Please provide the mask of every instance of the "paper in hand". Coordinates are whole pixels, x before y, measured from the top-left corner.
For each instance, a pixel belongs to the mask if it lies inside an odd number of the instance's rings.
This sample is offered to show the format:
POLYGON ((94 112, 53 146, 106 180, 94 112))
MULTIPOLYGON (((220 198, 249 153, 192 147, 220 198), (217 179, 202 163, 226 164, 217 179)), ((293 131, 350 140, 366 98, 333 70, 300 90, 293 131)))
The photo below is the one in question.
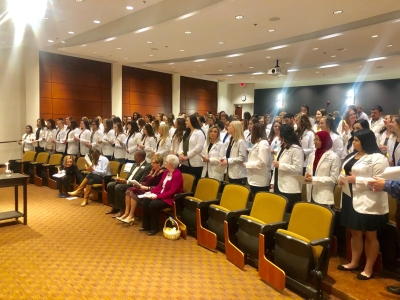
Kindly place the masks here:
POLYGON ((86 161, 88 166, 92 166, 92 163, 88 155, 86 153, 85 158, 86 161))
POLYGON ((387 167, 384 171, 379 177, 384 179, 387 180, 393 180, 400 181, 400 166, 396 166, 394 167, 387 167))
POLYGON ((342 192, 349 196, 350 198, 351 196, 351 195, 348 179, 345 177, 341 175, 340 174, 339 179, 345 184, 342 187, 342 192))
POLYGON ((296 179, 300 184, 311 184, 313 183, 309 181, 305 181, 305 179, 303 175, 293 175, 292 177, 296 179))

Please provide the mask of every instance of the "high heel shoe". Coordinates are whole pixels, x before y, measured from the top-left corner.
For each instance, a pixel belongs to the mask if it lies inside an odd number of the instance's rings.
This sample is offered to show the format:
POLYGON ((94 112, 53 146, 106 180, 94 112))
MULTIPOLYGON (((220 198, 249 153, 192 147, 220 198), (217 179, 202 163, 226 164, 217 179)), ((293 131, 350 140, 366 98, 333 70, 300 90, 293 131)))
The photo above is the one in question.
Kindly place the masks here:
POLYGON ((126 223, 130 225, 131 227, 134 223, 134 218, 128 219, 130 218, 126 218, 122 220, 121 221, 126 223))
POLYGON ((81 204, 82 207, 88 205, 89 203, 88 204, 88 199, 84 199, 82 203, 81 204))
POLYGON ((125 216, 123 215, 119 217, 116 217, 116 219, 123 222, 124 219, 128 217, 129 216, 125 216))

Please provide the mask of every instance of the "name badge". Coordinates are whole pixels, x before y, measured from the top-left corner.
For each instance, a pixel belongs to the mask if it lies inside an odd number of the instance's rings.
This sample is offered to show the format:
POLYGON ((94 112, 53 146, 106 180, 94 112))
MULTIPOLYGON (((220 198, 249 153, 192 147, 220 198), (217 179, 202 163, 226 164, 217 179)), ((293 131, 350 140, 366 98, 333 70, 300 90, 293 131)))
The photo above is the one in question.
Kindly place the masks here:
POLYGON ((287 151, 286 150, 285 155, 292 155, 292 151, 287 151))
POLYGON ((145 167, 146 166, 142 166, 141 169, 144 169, 145 167))

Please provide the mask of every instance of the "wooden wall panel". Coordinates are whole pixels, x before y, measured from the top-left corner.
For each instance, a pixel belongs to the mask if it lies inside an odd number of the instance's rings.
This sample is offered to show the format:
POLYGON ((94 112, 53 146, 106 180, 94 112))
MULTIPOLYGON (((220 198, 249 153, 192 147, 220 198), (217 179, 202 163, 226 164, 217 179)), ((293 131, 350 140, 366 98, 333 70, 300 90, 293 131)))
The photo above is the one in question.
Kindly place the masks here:
POLYGON ((218 86, 217 82, 209 81, 186 77, 181 76, 181 92, 180 111, 188 114, 192 114, 196 112, 200 114, 204 114, 208 111, 215 115, 217 113, 218 91, 218 86))
POLYGON ((143 115, 148 114, 156 115, 158 113, 164 113, 168 114, 172 112, 172 75, 170 74, 158 72, 135 68, 123 66, 123 78, 122 82, 123 98, 123 116, 132 115, 136 111, 143 115))
POLYGON ((91 118, 98 116, 107 117, 111 117, 111 64, 107 63, 72 57, 52 53, 42 52, 39 53, 40 78, 40 116, 42 117, 55 119, 59 117, 65 117, 70 116, 78 121, 84 116, 91 118))

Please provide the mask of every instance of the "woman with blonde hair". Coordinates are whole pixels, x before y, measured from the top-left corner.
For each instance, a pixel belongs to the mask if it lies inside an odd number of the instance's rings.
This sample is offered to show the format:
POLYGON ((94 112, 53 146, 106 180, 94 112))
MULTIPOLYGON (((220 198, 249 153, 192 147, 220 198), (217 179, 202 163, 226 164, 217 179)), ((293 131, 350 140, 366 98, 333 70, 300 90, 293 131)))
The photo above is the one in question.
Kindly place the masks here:
POLYGON ((214 125, 209 128, 207 135, 207 139, 202 152, 202 156, 204 164, 201 177, 213 178, 219 181, 223 181, 224 174, 222 173, 215 172, 215 168, 219 165, 221 159, 225 157, 226 153, 226 148, 224 144, 220 139, 220 131, 218 126, 214 125))
POLYGON ((169 136, 169 126, 165 124, 161 125, 158 130, 159 137, 158 141, 156 145, 155 153, 163 156, 164 160, 164 162, 168 154, 170 154, 171 144, 171 139, 169 136))
POLYGON ((227 128, 228 132, 231 136, 227 149, 225 158, 221 160, 221 165, 228 165, 228 174, 229 182, 232 183, 243 184, 246 178, 247 174, 246 168, 244 164, 247 160, 247 145, 245 139, 243 135, 243 127, 241 121, 232 121, 227 128))
POLYGON ((64 176, 60 178, 56 178, 57 183, 57 187, 59 191, 58 199, 59 198, 64 198, 68 197, 68 194, 67 194, 70 190, 70 186, 74 181, 75 177, 76 179, 76 183, 79 184, 82 182, 82 175, 75 163, 75 159, 74 156, 73 156, 68 155, 64 157, 63 163, 60 168, 58 173, 60 174, 64 174, 64 176), (64 186, 65 192, 65 194, 62 189, 64 186))

